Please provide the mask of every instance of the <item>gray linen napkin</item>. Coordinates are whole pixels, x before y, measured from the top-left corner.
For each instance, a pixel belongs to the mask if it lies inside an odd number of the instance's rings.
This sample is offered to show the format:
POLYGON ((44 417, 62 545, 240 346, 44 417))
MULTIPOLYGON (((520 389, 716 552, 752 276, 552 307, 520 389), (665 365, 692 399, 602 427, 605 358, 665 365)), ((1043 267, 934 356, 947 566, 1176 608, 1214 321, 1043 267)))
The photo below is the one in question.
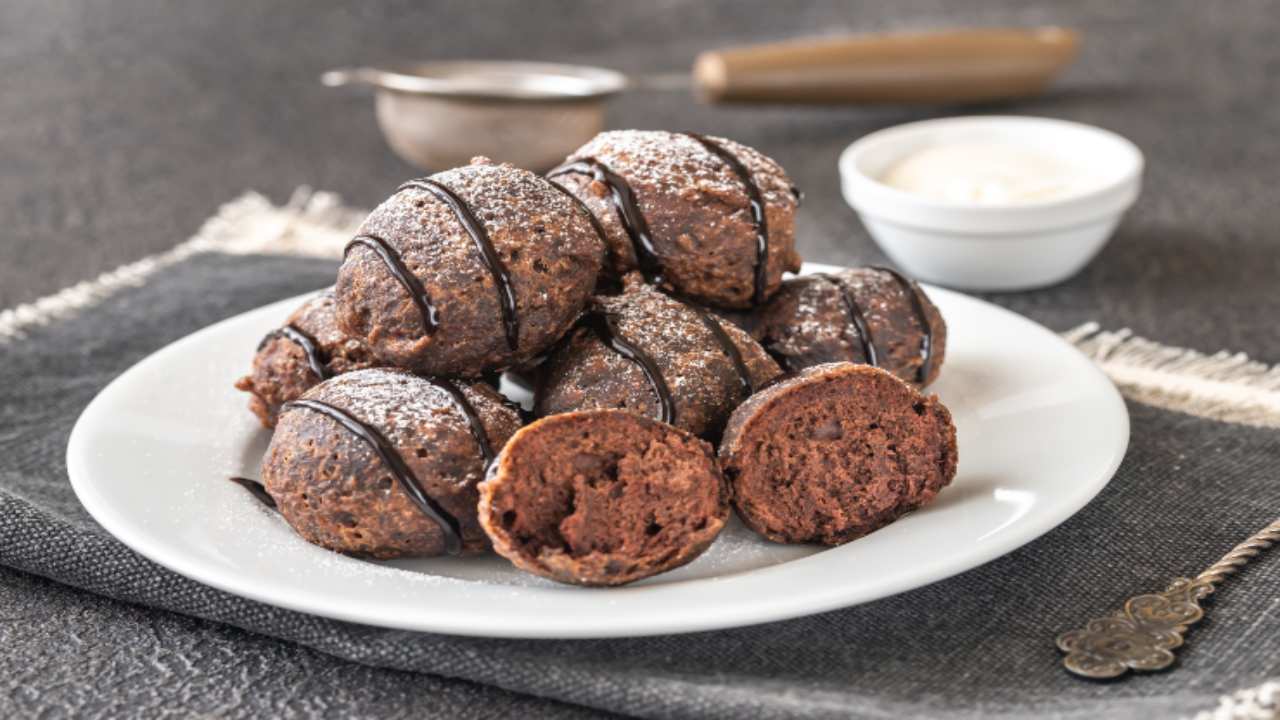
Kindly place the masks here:
MULTIPOLYGON (((866 605, 769 625, 681 636, 591 641, 498 640, 391 631, 316 618, 244 600, 190 581, 137 556, 103 531, 84 513, 67 483, 64 458, 67 435, 80 410, 111 378, 162 345, 219 319, 332 281, 333 261, 215 252, 181 252, 136 273, 124 289, 65 298, 41 311, 52 320, 43 326, 0 316, 0 329, 21 325, 21 337, 0 337, 0 565, 112 598, 230 625, 364 664, 469 681, 510 691, 440 692, 440 709, 461 716, 478 704, 492 703, 512 714, 572 713, 575 706, 641 717, 988 717, 1117 718, 1183 715, 1213 707, 1220 696, 1280 676, 1280 552, 1265 556, 1213 596, 1207 620, 1193 630, 1174 672, 1108 684, 1087 683, 1063 673, 1052 637, 1108 610, 1136 591, 1161 590, 1173 575, 1193 574, 1272 518, 1280 504, 1280 438, 1274 430, 1216 421, 1132 402, 1133 434, 1129 454, 1113 482, 1083 511, 1044 537, 1007 556, 950 580, 866 605), (519 694, 550 699, 568 704, 523 704, 519 694)), ((5 581, 29 583, 25 576, 3 571, 5 581)), ((30 709, 16 693, 0 701, 30 709)), ((28 593, 26 603, 41 603, 42 594, 28 593)))

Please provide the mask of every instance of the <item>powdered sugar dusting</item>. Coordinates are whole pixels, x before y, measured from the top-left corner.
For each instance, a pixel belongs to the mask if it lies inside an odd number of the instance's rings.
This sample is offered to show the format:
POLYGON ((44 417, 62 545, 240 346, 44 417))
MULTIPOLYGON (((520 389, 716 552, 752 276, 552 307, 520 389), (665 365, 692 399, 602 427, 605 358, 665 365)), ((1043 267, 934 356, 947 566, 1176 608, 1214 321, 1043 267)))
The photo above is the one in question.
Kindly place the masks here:
MULTIPOLYGON (((788 281, 771 304, 765 330, 773 347, 785 355, 798 357, 804 354, 803 348, 817 346, 836 349, 848 359, 860 360, 862 341, 849 313, 844 307, 845 295, 856 299, 858 308, 869 326, 874 342, 878 330, 903 323, 916 337, 924 330, 914 314, 900 310, 908 304, 904 295, 907 291, 887 273, 871 268, 850 268, 829 276, 802 276, 788 281)), ((907 348, 902 351, 909 355, 914 350, 907 348)), ((889 349, 881 347, 882 354, 889 349)))
MULTIPOLYGON (((695 309, 644 284, 633 274, 628 277, 626 291, 621 295, 596 298, 600 308, 614 318, 618 333, 651 355, 659 368, 676 404, 676 425, 698 434, 718 429, 743 393, 736 366, 714 335, 698 316, 695 309)), ((590 387, 594 380, 576 361, 586 360, 573 345, 561 357, 559 384, 581 385, 588 404, 593 397, 613 397, 609 388, 590 387)), ((726 330, 731 340, 735 342, 748 366, 757 370, 752 375, 768 375, 778 370, 759 347, 744 334, 726 330)), ((628 361, 614 355, 606 361, 618 366, 621 377, 633 382, 639 370, 628 361)))
MULTIPOLYGON (((377 588, 380 593, 394 592, 410 598, 415 591, 447 587, 450 593, 466 594, 472 587, 505 586, 516 592, 523 588, 565 589, 561 584, 517 569, 501 556, 408 558, 385 561, 359 560, 311 545, 293 532, 279 515, 258 507, 253 499, 242 492, 229 493, 233 507, 215 515, 218 535, 241 540, 241 557, 254 558, 253 562, 272 565, 275 576, 285 580, 295 576, 300 583, 313 582, 318 576, 361 587, 377 588), (293 558, 295 562, 278 562, 281 557, 293 558)), ((732 515, 710 548, 688 565, 632 584, 636 586, 685 582, 698 579, 717 579, 802 558, 821 550, 816 546, 766 543, 732 515)))
MULTIPOLYGON (((483 158, 477 158, 472 165, 436 173, 429 178, 441 184, 463 200, 482 223, 496 249, 506 256, 518 243, 538 234, 538 227, 549 223, 550 218, 579 217, 580 213, 575 203, 538 175, 506 164, 493 164, 483 158)), ((474 255, 474 245, 446 202, 427 189, 408 186, 393 195, 374 210, 361 228, 361 232, 399 237, 407 229, 424 235, 424 241, 402 251, 412 250, 430 255, 434 246, 446 255, 460 254, 469 259, 474 255)), ((585 236, 595 238, 594 230, 585 218, 580 218, 580 232, 585 236)))
POLYGON ((453 425, 464 427, 466 421, 447 392, 426 379, 398 370, 383 368, 373 368, 344 374, 331 379, 307 392, 302 398, 327 403, 345 411, 361 421, 375 427, 392 443, 408 445, 417 442, 422 427, 445 418, 453 425))
MULTIPOLYGON (((710 196, 734 198, 736 204, 745 206, 747 201, 746 189, 732 168, 700 142, 686 134, 663 131, 619 130, 601 133, 571 156, 570 161, 594 158, 623 173, 633 186, 649 186, 660 192, 679 194, 693 190, 710 196)), ((775 162, 756 150, 724 138, 707 136, 730 152, 751 172, 767 203, 794 206, 796 202, 790 191, 791 183, 784 170, 775 162)))
POLYGON ((800 204, 793 190, 794 185, 784 169, 775 161, 754 148, 720 136, 709 135, 705 136, 733 154, 751 173, 754 180, 767 201, 771 203, 783 203, 796 207, 800 204))
POLYGON ((413 311, 409 295, 390 277, 374 253, 359 246, 352 249, 338 275, 338 289, 344 325, 363 338, 382 359, 437 374, 470 375, 484 368, 499 368, 527 361, 547 347, 580 310, 591 291, 605 252, 587 213, 549 182, 525 170, 482 162, 436 174, 429 179, 458 200, 454 203, 410 182, 375 209, 360 228, 361 233, 380 238, 393 248, 408 271, 420 281, 440 319, 430 342, 423 342, 422 323, 413 311))
POLYGON ((578 170, 555 175, 591 208, 606 232, 614 269, 621 274, 639 266, 635 248, 650 244, 661 266, 662 285, 718 306, 745 308, 777 286, 783 271, 798 268, 799 259, 794 250, 794 216, 797 202, 785 172, 766 156, 731 141, 682 133, 630 130, 603 132, 570 156, 569 162, 597 163, 619 178, 596 181, 592 174, 578 170), (650 242, 642 242, 646 225, 650 242))
POLYGON ((831 281, 818 277, 802 277, 787 281, 774 302, 776 307, 785 307, 785 303, 794 303, 792 313, 780 321, 774 330, 779 348, 786 356, 799 353, 798 347, 793 347, 791 340, 837 346, 852 355, 859 342, 855 335, 857 331, 850 322, 830 322, 833 317, 848 321, 846 314, 841 307, 840 288, 831 281))

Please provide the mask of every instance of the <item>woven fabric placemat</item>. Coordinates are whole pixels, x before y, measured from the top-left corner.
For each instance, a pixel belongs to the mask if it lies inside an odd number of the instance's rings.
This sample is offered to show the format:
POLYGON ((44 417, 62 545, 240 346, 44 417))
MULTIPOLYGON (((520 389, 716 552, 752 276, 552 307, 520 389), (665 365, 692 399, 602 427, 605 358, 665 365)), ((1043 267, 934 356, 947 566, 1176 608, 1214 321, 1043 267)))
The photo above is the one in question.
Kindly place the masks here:
MULTIPOLYGON (((1193 574, 1272 518, 1280 504, 1280 436, 1280 372, 1227 353, 1207 355, 1091 326, 1057 329, 1098 362, 1130 399, 1133 433, 1129 454, 1113 482, 1082 512, 1044 537, 1009 555, 958 577, 867 605, 769 625, 681 636, 597 641, 515 641, 397 632, 320 619, 247 601, 188 581, 133 554, 89 519, 69 489, 63 457, 67 436, 80 410, 111 378, 164 344, 219 319, 331 281, 335 257, 361 215, 330 195, 302 190, 283 208, 252 193, 226 206, 193 240, 50 297, 0 313, 0 544, 0 564, 106 597, 230 625, 363 664, 502 688, 468 697, 460 708, 484 701, 514 711, 522 695, 565 703, 537 708, 540 713, 571 713, 573 706, 642 717, 1104 717, 1165 716, 1264 717, 1275 713, 1280 661, 1280 552, 1263 557, 1212 597, 1208 619, 1193 629, 1175 671, 1108 684, 1084 682, 1063 673, 1053 637, 1143 591, 1160 590, 1173 576, 1193 574)), ((0 693, 0 709, 13 702, 14 715, 32 710, 19 693, 0 693)), ((17 598, 0 610, 14 618, 26 612, 17 598)))

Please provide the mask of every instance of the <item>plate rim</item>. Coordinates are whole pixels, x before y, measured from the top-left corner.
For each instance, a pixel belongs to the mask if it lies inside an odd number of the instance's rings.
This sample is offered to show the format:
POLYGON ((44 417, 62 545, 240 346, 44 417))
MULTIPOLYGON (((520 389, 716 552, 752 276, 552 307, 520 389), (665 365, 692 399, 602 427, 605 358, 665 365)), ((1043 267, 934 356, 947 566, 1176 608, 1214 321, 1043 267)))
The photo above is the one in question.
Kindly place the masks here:
MULTIPOLYGON (((123 516, 90 479, 88 426, 128 376, 181 350, 263 308, 299 302, 319 291, 311 291, 253 308, 185 335, 137 361, 100 390, 79 415, 68 440, 66 455, 68 477, 77 498, 97 523, 134 552, 182 576, 239 597, 306 614, 384 628, 480 637, 566 639, 637 637, 717 630, 787 620, 881 599, 938 582, 983 565, 1036 540, 1078 513, 1111 482, 1127 452, 1132 423, 1120 392, 1100 368, 1060 336, 1025 316, 973 296, 921 283, 927 293, 955 296, 1026 324, 1076 354, 1105 387, 1104 394, 1124 432, 1100 477, 1048 511, 1038 525, 1020 535, 1001 535, 989 542, 977 543, 941 563, 932 556, 915 559, 909 570, 866 591, 846 584, 830 584, 781 599, 773 597, 767 607, 751 602, 684 612, 675 616, 630 617, 621 627, 602 626, 597 619, 585 626, 514 615, 518 620, 492 624, 492 616, 482 620, 452 610, 440 616, 388 619, 361 612, 361 606, 346 607, 322 603, 291 588, 285 592, 263 590, 229 570, 195 561, 166 543, 151 541, 137 523, 123 516)), ((617 588, 567 588, 574 593, 603 593, 617 601, 638 591, 659 601, 664 594, 687 592, 686 582, 663 585, 646 585, 617 588)), ((799 559, 726 576, 692 579, 688 583, 738 584, 744 575, 765 579, 796 564, 809 562, 839 548, 833 548, 799 559)), ((842 266, 806 262, 804 272, 829 272, 842 266)), ((559 587, 519 589, 565 591, 559 587)))

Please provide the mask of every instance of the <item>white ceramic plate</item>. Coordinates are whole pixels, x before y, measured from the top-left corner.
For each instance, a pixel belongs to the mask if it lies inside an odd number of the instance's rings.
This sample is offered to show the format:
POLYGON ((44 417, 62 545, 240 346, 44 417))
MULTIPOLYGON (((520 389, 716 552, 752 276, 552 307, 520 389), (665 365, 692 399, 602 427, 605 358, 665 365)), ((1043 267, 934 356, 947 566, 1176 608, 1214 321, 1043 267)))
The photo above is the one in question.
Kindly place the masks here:
POLYGON ((959 431, 959 475, 932 505, 868 536, 835 549, 770 544, 733 522, 706 554, 684 568, 618 589, 589 589, 560 585, 518 571, 496 555, 466 560, 448 558, 376 563, 348 558, 304 543, 286 524, 225 478, 235 474, 255 477, 269 438, 246 409, 246 396, 232 389, 262 335, 279 325, 303 298, 284 300, 215 324, 153 354, 117 378, 87 407, 73 430, 68 449, 69 478, 83 505, 106 529, 137 552, 177 572, 222 590, 281 607, 370 625, 468 635, 564 638, 628 636, 707 630, 783 619, 874 600, 940 580, 1010 552, 1056 526, 1084 506, 1111 478, 1128 444, 1128 415, 1112 384, 1091 362, 1050 331, 1008 311, 951 291, 927 288, 949 325, 946 365, 933 389, 950 408, 959 431))

